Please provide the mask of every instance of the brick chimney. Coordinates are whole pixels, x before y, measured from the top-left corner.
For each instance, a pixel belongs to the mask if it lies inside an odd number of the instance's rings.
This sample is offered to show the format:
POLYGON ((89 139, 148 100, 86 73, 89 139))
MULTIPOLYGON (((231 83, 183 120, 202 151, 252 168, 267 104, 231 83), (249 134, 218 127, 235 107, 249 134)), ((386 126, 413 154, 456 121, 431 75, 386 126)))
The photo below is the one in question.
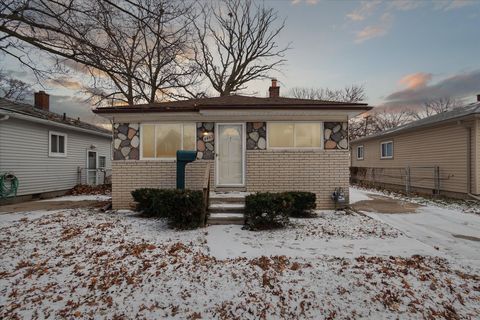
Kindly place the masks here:
POLYGON ((271 98, 275 98, 279 97, 280 89, 280 88, 281 87, 277 86, 277 79, 273 78, 271 81, 271 85, 269 88, 269 97, 271 98))
POLYGON ((45 91, 38 91, 40 92, 35 92, 34 97, 34 106, 37 108, 47 111, 49 111, 49 94, 45 93, 45 91))

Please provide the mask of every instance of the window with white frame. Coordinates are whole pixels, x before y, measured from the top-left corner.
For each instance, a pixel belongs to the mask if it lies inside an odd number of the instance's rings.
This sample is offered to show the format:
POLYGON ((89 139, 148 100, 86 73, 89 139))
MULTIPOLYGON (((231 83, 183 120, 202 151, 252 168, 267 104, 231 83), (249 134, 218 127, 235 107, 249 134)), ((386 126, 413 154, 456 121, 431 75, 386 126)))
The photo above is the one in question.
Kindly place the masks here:
POLYGON ((393 158, 393 141, 387 141, 381 143, 381 158, 384 159, 388 159, 393 158))
POLYGON ((176 150, 196 150, 196 123, 157 123, 155 124, 142 124, 140 132, 141 136, 141 155, 142 159, 172 159, 176 158, 176 150))
POLYGON ((51 131, 49 133, 49 156, 54 157, 66 157, 67 155, 67 134, 51 131))
POLYGON ((105 169, 106 165, 106 157, 104 156, 99 156, 99 168, 101 169, 105 169))
POLYGON ((321 148, 322 136, 322 122, 269 122, 267 130, 269 148, 321 148))
POLYGON ((362 144, 361 146, 357 146, 357 156, 356 154, 357 160, 363 160, 364 158, 364 147, 362 144))

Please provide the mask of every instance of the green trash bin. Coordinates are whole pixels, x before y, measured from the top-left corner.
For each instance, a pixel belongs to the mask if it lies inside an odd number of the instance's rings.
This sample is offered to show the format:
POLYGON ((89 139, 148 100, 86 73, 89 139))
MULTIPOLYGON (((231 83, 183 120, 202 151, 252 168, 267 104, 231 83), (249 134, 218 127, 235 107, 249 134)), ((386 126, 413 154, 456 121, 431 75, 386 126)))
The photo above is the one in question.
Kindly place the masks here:
POLYGON ((177 170, 176 175, 176 185, 177 189, 185 189, 185 170, 186 164, 195 161, 198 153, 195 151, 178 150, 176 153, 177 166, 176 169, 177 170))

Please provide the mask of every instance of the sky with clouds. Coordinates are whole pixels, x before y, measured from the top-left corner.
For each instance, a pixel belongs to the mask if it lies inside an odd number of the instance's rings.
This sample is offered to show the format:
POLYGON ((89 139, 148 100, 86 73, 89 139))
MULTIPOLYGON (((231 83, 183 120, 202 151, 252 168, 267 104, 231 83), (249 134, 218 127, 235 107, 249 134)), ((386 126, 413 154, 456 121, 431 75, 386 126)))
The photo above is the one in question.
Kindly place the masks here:
MULTIPOLYGON (((286 94, 292 87, 339 88, 354 84, 365 85, 368 104, 376 106, 404 105, 409 106, 436 97, 451 97, 472 103, 476 94, 480 94, 480 0, 443 0, 431 1, 409 0, 386 1, 308 0, 265 0, 266 5, 276 8, 280 17, 286 18, 286 26, 279 39, 280 45, 290 44, 291 48, 286 54, 287 62, 280 72, 272 75, 278 78, 281 86, 281 93, 286 94)), ((90 112, 90 107, 83 102, 83 96, 74 77, 65 76, 60 79, 44 84, 47 91, 54 96, 52 108, 89 121, 97 122, 101 120, 90 112)), ((247 91, 265 97, 269 80, 251 82, 247 91)), ((31 76, 13 62, 5 61, 1 67, 27 80, 31 76)))

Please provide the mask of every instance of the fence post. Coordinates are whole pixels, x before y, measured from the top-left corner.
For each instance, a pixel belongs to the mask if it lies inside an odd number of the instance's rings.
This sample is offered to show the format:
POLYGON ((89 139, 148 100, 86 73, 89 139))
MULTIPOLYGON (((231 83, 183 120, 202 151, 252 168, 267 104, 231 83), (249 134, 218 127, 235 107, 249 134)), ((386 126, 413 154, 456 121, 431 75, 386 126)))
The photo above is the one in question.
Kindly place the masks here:
POLYGON ((438 196, 439 196, 440 192, 440 175, 439 166, 435 166, 434 169, 435 188, 435 195, 438 196))

